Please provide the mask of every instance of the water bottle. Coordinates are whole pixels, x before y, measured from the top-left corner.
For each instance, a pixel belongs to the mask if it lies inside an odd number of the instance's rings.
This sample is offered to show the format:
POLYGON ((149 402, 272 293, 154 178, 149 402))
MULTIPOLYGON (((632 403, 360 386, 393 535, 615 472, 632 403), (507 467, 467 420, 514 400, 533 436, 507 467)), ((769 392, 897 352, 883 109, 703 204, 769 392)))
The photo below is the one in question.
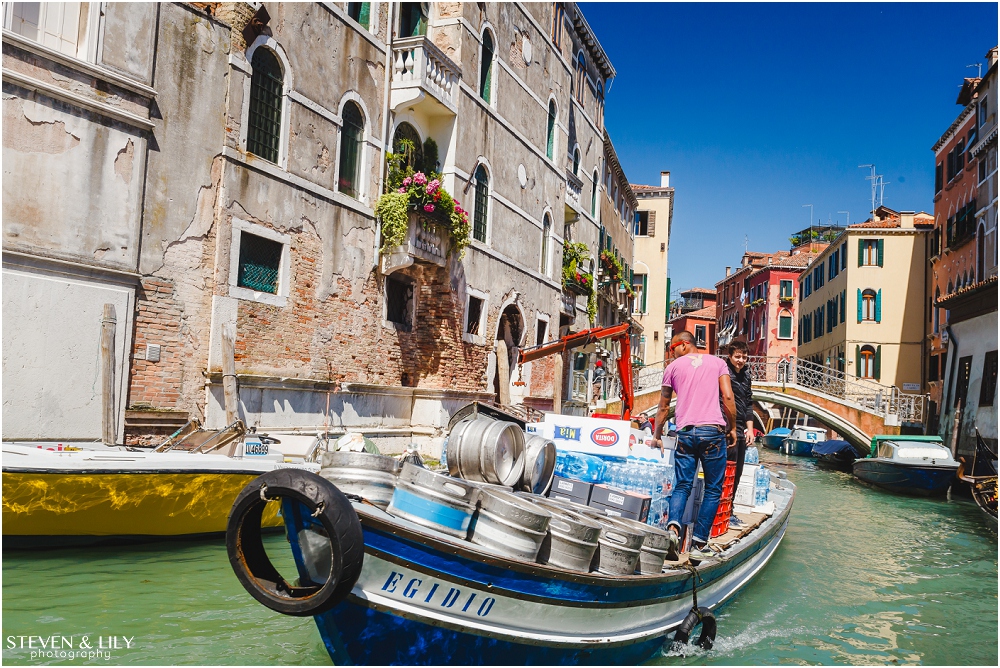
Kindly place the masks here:
POLYGON ((754 446, 749 446, 746 451, 744 462, 747 464, 759 464, 759 454, 758 449, 754 446))

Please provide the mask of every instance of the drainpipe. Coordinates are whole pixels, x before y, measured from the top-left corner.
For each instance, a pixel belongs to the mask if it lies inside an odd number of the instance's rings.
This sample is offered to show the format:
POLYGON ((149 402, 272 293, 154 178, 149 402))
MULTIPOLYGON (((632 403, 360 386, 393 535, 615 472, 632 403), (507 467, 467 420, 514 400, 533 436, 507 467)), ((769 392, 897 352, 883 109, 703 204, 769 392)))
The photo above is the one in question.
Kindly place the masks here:
MULTIPOLYGON (((382 165, 380 170, 381 178, 380 188, 384 190, 387 177, 388 165, 386 158, 386 154, 390 146, 390 139, 387 134, 390 124, 390 112, 389 105, 393 56, 392 46, 393 42, 393 30, 395 15, 395 10, 398 4, 394 2, 386 3, 387 8, 386 63, 384 79, 383 114, 382 150, 381 155, 382 165)), ((380 222, 375 218, 374 259, 375 269, 380 265, 379 252, 380 222)), ((382 193, 378 192, 376 197, 382 193)))
MULTIPOLYGON (((945 329, 949 336, 949 353, 948 357, 950 372, 948 385, 944 398, 945 406, 951 401, 951 396, 955 383, 957 371, 957 356, 959 348, 959 341, 948 324, 945 329)), ((954 457, 957 450, 957 440, 958 420, 960 419, 958 407, 953 405, 956 421, 953 427, 953 440, 951 448, 954 457)))

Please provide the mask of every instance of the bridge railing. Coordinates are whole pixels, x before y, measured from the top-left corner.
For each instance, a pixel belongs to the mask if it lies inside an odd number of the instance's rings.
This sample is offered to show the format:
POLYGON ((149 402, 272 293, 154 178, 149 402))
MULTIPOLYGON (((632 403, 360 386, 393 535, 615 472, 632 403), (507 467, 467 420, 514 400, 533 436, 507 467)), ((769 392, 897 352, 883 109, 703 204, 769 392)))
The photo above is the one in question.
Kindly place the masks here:
MULTIPOLYGON (((869 379, 859 379, 845 372, 799 358, 752 356, 748 360, 748 367, 755 383, 792 386, 808 392, 818 393, 853 404, 865 411, 884 418, 892 416, 901 422, 922 423, 925 419, 927 395, 901 393, 897 387, 881 385, 869 379)), ((670 360, 643 367, 637 371, 634 385, 636 394, 660 387, 664 368, 670 360)))

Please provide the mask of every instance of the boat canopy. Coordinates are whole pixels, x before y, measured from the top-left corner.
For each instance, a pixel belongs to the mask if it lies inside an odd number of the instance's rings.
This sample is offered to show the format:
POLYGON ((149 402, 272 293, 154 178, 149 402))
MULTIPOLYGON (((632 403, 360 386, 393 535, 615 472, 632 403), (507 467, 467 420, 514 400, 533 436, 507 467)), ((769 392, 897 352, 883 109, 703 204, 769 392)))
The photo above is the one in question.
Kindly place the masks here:
POLYGON ((813 453, 817 455, 835 454, 844 451, 848 451, 855 452, 854 448, 847 441, 841 440, 828 440, 817 442, 813 447, 813 453))

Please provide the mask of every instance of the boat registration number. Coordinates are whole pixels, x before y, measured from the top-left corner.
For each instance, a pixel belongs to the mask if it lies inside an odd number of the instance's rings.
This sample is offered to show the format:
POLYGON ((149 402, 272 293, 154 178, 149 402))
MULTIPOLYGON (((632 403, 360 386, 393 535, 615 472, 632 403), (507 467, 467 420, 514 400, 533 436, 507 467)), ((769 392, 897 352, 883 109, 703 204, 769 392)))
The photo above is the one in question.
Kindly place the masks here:
POLYGON ((268 444, 258 441, 249 441, 245 443, 245 448, 244 452, 246 456, 264 456, 268 455, 268 444))

